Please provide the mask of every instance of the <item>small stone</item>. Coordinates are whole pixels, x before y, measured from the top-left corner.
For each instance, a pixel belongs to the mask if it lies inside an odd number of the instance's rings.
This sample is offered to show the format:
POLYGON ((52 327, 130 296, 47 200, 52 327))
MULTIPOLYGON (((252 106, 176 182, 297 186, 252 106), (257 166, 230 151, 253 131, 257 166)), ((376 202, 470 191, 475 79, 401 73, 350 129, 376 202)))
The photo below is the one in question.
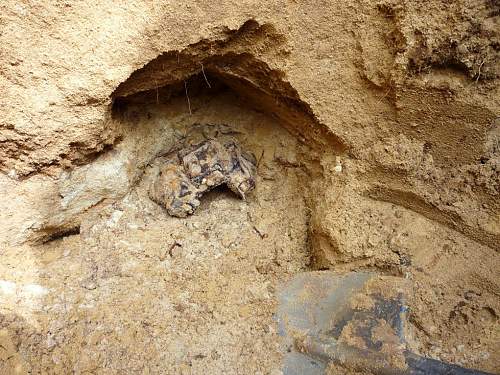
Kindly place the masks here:
POLYGON ((8 173, 8 176, 12 179, 13 179, 17 180, 18 178, 18 177, 17 173, 15 169, 11 169, 8 173))
POLYGON ((341 158, 337 156, 335 159, 336 160, 336 164, 334 168, 334 171, 337 173, 341 173, 342 171, 342 167, 340 159, 341 158))
POLYGON ((107 226, 111 228, 116 227, 117 224, 120 219, 123 215, 123 211, 117 210, 115 210, 107 221, 106 224, 107 226))
POLYGON ((175 244, 170 251, 170 253, 171 257, 175 259, 176 258, 180 258, 182 255, 182 248, 180 245, 176 244, 175 244))

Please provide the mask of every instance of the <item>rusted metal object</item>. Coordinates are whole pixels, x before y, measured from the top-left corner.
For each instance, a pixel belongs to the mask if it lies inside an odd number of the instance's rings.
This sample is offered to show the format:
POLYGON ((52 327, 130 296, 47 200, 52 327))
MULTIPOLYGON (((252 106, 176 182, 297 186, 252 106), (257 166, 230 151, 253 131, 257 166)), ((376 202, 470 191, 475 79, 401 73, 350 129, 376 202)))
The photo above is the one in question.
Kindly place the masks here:
POLYGON ((247 194, 255 188, 256 160, 253 154, 243 151, 237 140, 233 137, 227 136, 215 137, 206 139, 186 141, 185 145, 168 156, 160 159, 159 175, 150 186, 149 195, 152 200, 165 207, 170 216, 185 217, 192 214, 200 204, 200 199, 206 192, 220 185, 225 185, 244 200, 247 194))

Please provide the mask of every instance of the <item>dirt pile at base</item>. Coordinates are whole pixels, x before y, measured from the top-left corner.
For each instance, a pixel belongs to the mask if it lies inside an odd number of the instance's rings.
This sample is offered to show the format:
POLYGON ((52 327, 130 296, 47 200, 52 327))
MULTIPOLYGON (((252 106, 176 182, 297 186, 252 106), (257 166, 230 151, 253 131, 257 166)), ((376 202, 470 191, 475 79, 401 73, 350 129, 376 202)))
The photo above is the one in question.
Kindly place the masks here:
MULTIPOLYGON (((122 3, 99 1, 92 5, 82 2, 23 3, 7 0, 0 5, 0 107, 0 309, 0 373, 280 373, 283 348, 275 326, 276 290, 290 276, 308 269, 369 270, 409 279, 414 291, 410 307, 412 350, 428 356, 492 372, 500 368, 498 341, 500 245, 500 65, 499 5, 495 1, 417 2, 404 0, 303 2, 299 1, 249 1, 215 6, 207 1, 161 2, 134 0, 122 3), (154 178, 155 160, 178 148, 196 123, 229 127, 239 145, 256 156, 256 187, 243 202, 226 189, 209 191, 192 217, 172 218, 147 193, 154 178)), ((343 374, 347 370, 331 366, 331 374, 343 374)))

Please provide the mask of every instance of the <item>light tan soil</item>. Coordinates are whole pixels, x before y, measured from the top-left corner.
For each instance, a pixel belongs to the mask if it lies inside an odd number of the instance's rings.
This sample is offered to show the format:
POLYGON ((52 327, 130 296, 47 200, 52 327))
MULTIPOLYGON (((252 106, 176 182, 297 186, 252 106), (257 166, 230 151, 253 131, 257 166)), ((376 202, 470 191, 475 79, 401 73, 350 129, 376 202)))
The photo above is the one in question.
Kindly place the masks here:
MULTIPOLYGON (((311 269, 331 269, 341 272, 367 269, 408 279, 411 289, 408 347, 419 354, 495 373, 500 369, 500 272, 500 173, 499 6, 493 1, 325 1, 251 1, 215 4, 207 1, 160 2, 133 0, 120 3, 101 1, 7 2, 0 4, 0 196, 0 374, 280 374, 284 349, 274 317, 277 291, 293 275, 311 269), (254 153, 258 161, 256 190, 244 201, 223 187, 208 193, 193 216, 174 219, 148 197, 154 159, 175 147, 193 124, 225 124, 233 128, 242 147, 254 153)), ((331 364, 330 374, 361 374, 331 364)))
MULTIPOLYGON (((227 188, 210 192, 194 215, 184 219, 171 217, 148 197, 149 180, 147 175, 126 197, 82 223, 79 235, 66 237, 28 251, 30 259, 37 263, 15 281, 20 287, 36 272, 36 281, 49 291, 41 300, 43 312, 28 312, 22 327, 20 349, 27 358, 38 357, 36 362, 23 365, 35 373, 64 372, 70 367, 77 372, 139 373, 145 370, 156 373, 262 373, 279 372, 281 353, 273 315, 276 304, 274 296, 277 286, 291 275, 306 269, 310 257, 307 240, 308 213, 299 181, 304 173, 296 163, 299 147, 295 139, 268 117, 242 108, 229 97, 221 97, 196 113, 190 120, 206 123, 221 123, 231 118, 241 144, 259 156, 259 175, 257 187, 247 201, 241 200, 227 188), (49 329, 44 337, 34 336, 36 323, 49 329)), ((161 118, 170 109, 153 106, 150 111, 161 118)), ((5 259, 17 259, 24 250, 4 253, 5 259)), ((7 265, 2 268, 2 280, 14 270, 7 265)), ((138 117, 135 127, 150 119, 138 117)), ((11 369, 18 363, 19 358, 12 358, 11 369)), ((15 299, 9 307, 15 309, 15 299)))

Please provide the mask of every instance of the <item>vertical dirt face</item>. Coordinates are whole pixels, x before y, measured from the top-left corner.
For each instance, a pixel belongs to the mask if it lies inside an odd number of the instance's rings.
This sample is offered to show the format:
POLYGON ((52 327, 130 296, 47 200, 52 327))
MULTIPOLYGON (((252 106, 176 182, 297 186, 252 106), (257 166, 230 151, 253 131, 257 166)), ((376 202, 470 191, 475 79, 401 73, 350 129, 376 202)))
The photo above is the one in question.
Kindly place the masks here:
MULTIPOLYGON (((173 124, 172 135, 180 142, 187 130, 196 126, 206 134, 218 131, 220 123, 245 149, 257 155, 259 167, 255 190, 243 201, 228 189, 215 189, 204 196, 196 212, 187 218, 172 217, 149 198, 148 190, 154 178, 154 161, 144 166, 140 176, 125 197, 101 209, 96 209, 81 221, 80 234, 50 241, 33 249, 40 275, 37 282, 58 293, 43 298, 44 312, 36 315, 50 331, 48 342, 42 343, 32 337, 33 327, 25 324, 19 351, 41 359, 36 364, 29 362, 22 365, 36 372, 54 371, 53 357, 64 358, 60 372, 72 368, 79 373, 101 368, 118 373, 143 371, 146 360, 151 371, 162 373, 203 372, 220 373, 233 369, 256 373, 280 370, 282 352, 273 316, 276 305, 274 294, 279 285, 292 275, 307 269, 310 259, 308 235, 309 212, 306 205, 305 181, 308 177, 300 155, 311 152, 307 146, 301 144, 273 118, 250 109, 230 91, 219 86, 218 93, 207 95, 190 95, 192 115, 188 113, 185 95, 172 99, 166 104, 139 100, 127 103, 115 120, 124 131, 143 140, 139 148, 166 134, 159 124, 173 124), (93 332, 91 342, 86 332, 93 332)), ((212 79, 213 88, 219 85, 212 79)))
MULTIPOLYGON (((0 187, 4 199, 0 204, 0 373, 280 373, 283 347, 275 325, 276 291, 291 275, 311 269, 332 269, 340 272, 368 269, 409 279, 414 291, 409 314, 410 349, 424 355, 488 371, 498 369, 499 262, 500 224, 499 176, 498 27, 499 8, 493 1, 446 3, 434 0, 422 5, 399 1, 314 4, 272 1, 218 6, 202 2, 176 4, 132 1, 119 7, 101 3, 93 7, 75 2, 33 5, 1 4, 2 47, 0 78, 5 89, 0 101, 5 109, 0 122, 0 187), (205 138, 224 129, 257 159, 256 189, 243 200, 222 187, 208 193, 192 217, 174 218, 148 197, 158 164, 195 129, 205 138)), ((330 366, 331 374, 344 374, 350 370, 330 366)))

